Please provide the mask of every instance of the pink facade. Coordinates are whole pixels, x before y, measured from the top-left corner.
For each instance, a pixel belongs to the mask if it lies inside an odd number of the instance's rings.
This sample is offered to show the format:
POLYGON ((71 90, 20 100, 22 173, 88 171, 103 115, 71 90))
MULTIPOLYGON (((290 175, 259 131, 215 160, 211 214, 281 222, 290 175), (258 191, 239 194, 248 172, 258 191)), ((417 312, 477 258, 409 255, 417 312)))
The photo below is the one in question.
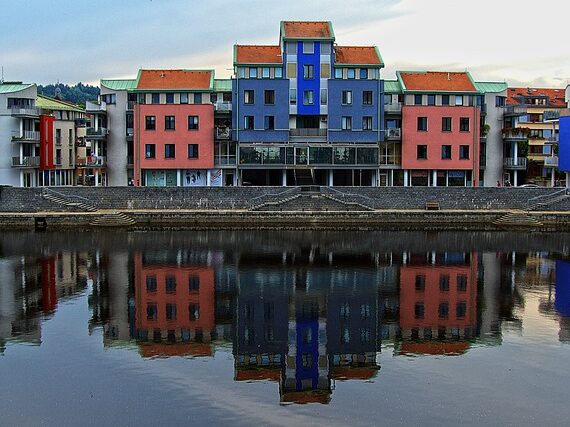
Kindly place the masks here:
POLYGON ((480 107, 460 106, 429 106, 423 105, 419 106, 405 105, 402 109, 402 168, 409 170, 472 170, 474 185, 478 185, 479 178, 478 169, 480 146, 480 107), (427 145, 427 159, 418 159, 417 145, 427 145), (418 117, 427 117, 427 131, 418 131, 418 117), (442 159, 442 145, 451 145, 451 159, 442 159), (460 159, 460 147, 463 145, 469 146, 469 159, 460 159), (469 118, 469 131, 460 131, 460 118, 469 118), (443 117, 451 118, 451 131, 443 131, 442 122, 443 117))
POLYGON ((211 169, 214 165, 214 108, 212 104, 136 104, 134 112, 134 179, 136 185, 142 185, 141 176, 144 170, 158 170, 211 169), (192 158, 188 157, 188 144, 198 144, 198 158, 192 158), (175 144, 175 158, 166 158, 165 152, 165 144, 175 144), (165 116, 175 116, 175 130, 165 129, 165 116), (155 116, 155 130, 146 130, 146 116, 155 116), (146 158, 146 144, 155 144, 155 158, 146 158), (198 116, 198 129, 189 130, 189 116, 198 116))

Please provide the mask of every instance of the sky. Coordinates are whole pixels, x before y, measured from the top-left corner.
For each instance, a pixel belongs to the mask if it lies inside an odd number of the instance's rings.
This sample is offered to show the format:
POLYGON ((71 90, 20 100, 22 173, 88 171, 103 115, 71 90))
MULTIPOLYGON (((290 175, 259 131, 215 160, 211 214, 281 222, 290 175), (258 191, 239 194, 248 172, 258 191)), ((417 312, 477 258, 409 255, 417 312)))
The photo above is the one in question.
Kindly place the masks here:
POLYGON ((337 44, 342 45, 377 45, 386 65, 382 74, 385 79, 395 78, 395 70, 417 70, 470 71, 476 81, 507 81, 511 86, 564 87, 570 82, 570 28, 566 25, 570 12, 570 0, 551 0, 547 2, 520 0, 220 0, 213 1, 192 0, 0 0, 0 64, 4 69, 4 79, 45 84, 59 82, 73 84, 79 82, 97 84, 101 78, 134 78, 139 68, 170 68, 215 69, 217 78, 231 77, 233 44, 278 44, 279 24, 282 20, 332 20, 337 44))

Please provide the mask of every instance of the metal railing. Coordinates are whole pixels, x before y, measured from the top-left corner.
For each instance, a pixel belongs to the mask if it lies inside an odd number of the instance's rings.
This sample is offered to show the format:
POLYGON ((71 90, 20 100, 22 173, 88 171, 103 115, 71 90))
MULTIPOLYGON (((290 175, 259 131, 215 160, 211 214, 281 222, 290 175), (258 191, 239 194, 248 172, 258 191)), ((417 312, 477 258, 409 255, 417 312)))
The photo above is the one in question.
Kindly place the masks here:
POLYGON ((223 102, 218 102, 214 103, 215 109, 217 111, 232 111, 232 103, 228 101, 221 101, 223 102))
POLYGON ((401 112, 402 108, 402 103, 400 102, 396 102, 398 103, 390 103, 384 104, 384 111, 387 113, 396 113, 401 112))
POLYGON ((509 167, 526 168, 527 164, 527 159, 523 157, 511 158, 513 157, 508 157, 504 159, 504 165, 505 167, 509 167))
POLYGON ((97 129, 93 128, 88 128, 87 131, 87 136, 95 137, 100 136, 102 137, 107 135, 109 133, 108 132, 107 128, 104 128, 102 127, 97 129))
POLYGON ((525 128, 525 130, 514 128, 513 129, 503 130, 503 131, 502 135, 504 140, 511 139, 517 139, 519 140, 524 139, 528 139, 528 132, 525 128))
POLYGON ((227 127, 216 127, 215 132, 215 137, 218 139, 229 139, 231 136, 231 128, 227 127))
POLYGON ((40 132, 36 131, 24 131, 21 134, 17 134, 12 136, 12 140, 17 141, 27 140, 28 141, 39 141, 40 139, 40 132))
POLYGON ((22 157, 12 157, 12 166, 15 167, 38 167, 40 164, 40 157, 38 156, 26 156, 22 157))
POLYGON ((226 165, 235 165, 236 163, 237 156, 233 155, 216 155, 214 158, 214 164, 223 166, 226 165))
POLYGON ((385 133, 386 139, 401 139, 401 128, 389 128, 391 129, 386 129, 385 133))
POLYGON ((544 160, 544 164, 545 166, 558 167, 559 163, 559 158, 556 156, 551 156, 549 157, 545 157, 544 160))
POLYGON ((76 165, 79 167, 84 167, 105 166, 106 164, 106 157, 102 156, 88 156, 84 157, 77 157, 76 161, 76 165))
POLYGON ((290 129, 290 136, 295 137, 326 137, 327 133, 327 129, 315 128, 300 128, 295 129, 290 129))
POLYGON ((134 109, 135 101, 127 101, 126 107, 126 111, 127 110, 129 111, 134 109))
POLYGON ((34 107, 26 107, 12 106, 11 109, 11 115, 20 116, 38 116, 39 112, 38 108, 34 107))

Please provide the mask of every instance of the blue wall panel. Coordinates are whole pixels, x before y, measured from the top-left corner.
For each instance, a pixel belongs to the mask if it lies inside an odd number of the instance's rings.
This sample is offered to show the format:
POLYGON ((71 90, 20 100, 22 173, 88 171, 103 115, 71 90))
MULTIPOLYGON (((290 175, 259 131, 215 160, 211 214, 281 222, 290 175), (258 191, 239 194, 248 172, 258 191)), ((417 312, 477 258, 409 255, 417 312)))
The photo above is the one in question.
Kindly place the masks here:
POLYGON ((320 107, 320 43, 314 43, 314 54, 307 54, 303 53, 303 42, 298 42, 297 49, 297 115, 319 115, 320 107), (305 90, 312 90, 314 95, 313 104, 311 105, 303 105, 303 95, 305 90), (304 65, 313 65, 314 69, 314 74, 313 79, 304 79, 303 77, 304 65))
POLYGON ((563 171, 570 172, 570 116, 564 116, 560 117, 559 128, 559 170, 563 171))

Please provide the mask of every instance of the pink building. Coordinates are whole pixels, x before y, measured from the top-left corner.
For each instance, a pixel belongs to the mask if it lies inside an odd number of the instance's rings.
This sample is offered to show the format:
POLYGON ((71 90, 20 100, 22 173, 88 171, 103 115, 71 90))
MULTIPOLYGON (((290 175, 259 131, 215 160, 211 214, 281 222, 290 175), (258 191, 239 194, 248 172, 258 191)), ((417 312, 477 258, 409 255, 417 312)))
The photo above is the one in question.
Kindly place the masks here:
POLYGON ((404 182, 406 186, 477 186, 479 182, 480 132, 482 96, 475 87, 473 81, 467 72, 398 72, 398 78, 404 94, 404 102, 402 108, 402 167, 404 171, 404 182))
POLYGON ((174 70, 139 70, 136 90, 137 100, 134 106, 134 148, 134 184, 148 186, 210 186, 221 185, 221 171, 214 169, 214 107, 210 100, 213 89, 214 71, 174 70))

